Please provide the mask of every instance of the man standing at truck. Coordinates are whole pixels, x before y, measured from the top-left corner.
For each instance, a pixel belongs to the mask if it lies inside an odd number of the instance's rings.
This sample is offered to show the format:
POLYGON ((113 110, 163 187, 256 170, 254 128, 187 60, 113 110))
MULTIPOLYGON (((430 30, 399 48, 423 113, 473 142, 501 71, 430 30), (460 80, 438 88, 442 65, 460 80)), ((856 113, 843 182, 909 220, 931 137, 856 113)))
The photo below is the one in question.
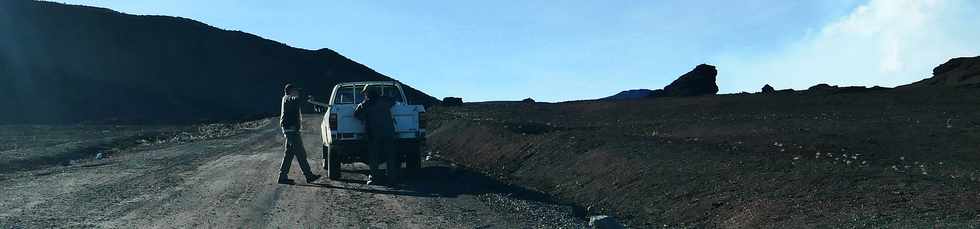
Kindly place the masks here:
POLYGON ((372 90, 370 86, 365 86, 361 93, 365 97, 364 101, 357 105, 354 112, 355 116, 364 123, 367 141, 368 155, 371 172, 368 179, 367 184, 376 184, 380 182, 384 182, 379 169, 380 160, 387 159, 387 178, 390 182, 399 179, 401 163, 394 149, 394 135, 395 129, 391 109, 395 103, 394 99, 380 94, 380 86, 372 90))
POLYGON ((285 137, 284 156, 280 169, 278 184, 295 184, 294 180, 287 178, 294 156, 298 161, 301 169, 308 183, 313 182, 321 177, 312 172, 308 163, 300 132, 301 126, 301 105, 304 101, 300 98, 301 89, 291 84, 287 84, 284 89, 285 94, 282 98, 280 124, 285 137))

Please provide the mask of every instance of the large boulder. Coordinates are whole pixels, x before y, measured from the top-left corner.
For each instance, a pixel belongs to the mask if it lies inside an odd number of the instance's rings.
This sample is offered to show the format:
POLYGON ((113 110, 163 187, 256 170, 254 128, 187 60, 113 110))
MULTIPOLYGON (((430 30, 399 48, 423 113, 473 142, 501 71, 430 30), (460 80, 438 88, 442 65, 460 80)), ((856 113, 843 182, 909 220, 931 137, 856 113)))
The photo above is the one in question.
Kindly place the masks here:
POLYGON ((831 94, 854 93, 860 93, 867 92, 884 90, 888 90, 888 88, 877 86, 870 88, 863 86, 849 86, 841 87, 836 85, 822 84, 818 84, 810 87, 806 92, 810 93, 821 94, 831 94))
POLYGON ((666 95, 663 89, 657 89, 652 91, 651 91, 648 96, 648 97, 652 98, 661 97, 667 96, 666 95))
POLYGON ((619 100, 645 98, 670 97, 687 96, 713 95, 717 93, 719 89, 716 83, 716 78, 718 73, 716 67, 708 64, 700 64, 688 73, 684 74, 662 89, 651 90, 645 89, 639 89, 624 91, 612 96, 602 98, 602 100, 619 100))
POLYGON ((822 83, 823 84, 818 84, 810 87, 808 90, 813 91, 820 91, 835 90, 839 88, 837 85, 832 86, 828 84, 822 83))
POLYGON ((664 89, 658 89, 650 91, 646 97, 647 98, 654 98, 665 97, 669 96, 665 93, 664 89))
POLYGON ((775 93, 775 89, 770 85, 768 84, 766 84, 762 87, 761 92, 763 94, 770 94, 775 93))
POLYGON ((835 90, 834 93, 842 94, 845 93, 859 93, 876 91, 889 90, 890 88, 875 86, 870 88, 862 86, 850 86, 846 87, 839 87, 841 88, 835 90))
POLYGON ((442 101, 442 105, 447 106, 460 106, 464 103, 463 102, 462 98, 456 97, 444 97, 442 101))
POLYGON ((713 95, 720 91, 716 83, 716 79, 718 72, 715 66, 704 64, 700 64, 691 71, 681 76, 663 89, 665 96, 690 96, 713 95))
POLYGON ((938 66, 933 69, 933 77, 928 78, 902 87, 919 87, 942 86, 957 86, 980 85, 980 56, 975 57, 964 57, 954 58, 938 66))

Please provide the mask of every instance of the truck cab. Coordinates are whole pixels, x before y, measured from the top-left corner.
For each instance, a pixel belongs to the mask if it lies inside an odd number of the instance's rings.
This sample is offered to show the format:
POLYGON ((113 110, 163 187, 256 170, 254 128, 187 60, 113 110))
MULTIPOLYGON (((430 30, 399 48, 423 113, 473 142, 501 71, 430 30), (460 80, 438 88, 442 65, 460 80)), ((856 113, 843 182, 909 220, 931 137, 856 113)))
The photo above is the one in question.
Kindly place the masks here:
POLYGON ((354 116, 354 110, 364 99, 360 92, 366 87, 370 90, 378 90, 382 96, 392 97, 396 102, 391 111, 394 121, 396 141, 395 149, 406 166, 407 172, 411 173, 421 168, 421 147, 424 142, 425 130, 421 122, 420 116, 426 111, 423 105, 410 105, 400 84, 392 81, 370 81, 368 82, 351 82, 338 84, 333 88, 329 102, 324 105, 328 108, 321 124, 321 135, 323 142, 324 169, 328 171, 328 176, 332 179, 340 178, 340 166, 344 163, 367 162, 367 146, 365 136, 365 128, 363 122, 354 116))

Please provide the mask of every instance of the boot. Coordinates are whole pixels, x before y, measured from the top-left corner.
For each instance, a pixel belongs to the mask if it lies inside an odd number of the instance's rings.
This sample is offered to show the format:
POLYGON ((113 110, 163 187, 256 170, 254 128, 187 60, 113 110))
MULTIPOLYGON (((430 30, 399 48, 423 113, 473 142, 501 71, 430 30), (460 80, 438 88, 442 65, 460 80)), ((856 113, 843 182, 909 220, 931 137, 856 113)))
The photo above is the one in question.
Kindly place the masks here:
POLYGON ((292 185, 295 184, 295 181, 291 179, 285 178, 280 178, 277 183, 280 184, 292 185))
POLYGON ((319 179, 321 176, 313 174, 312 174, 305 176, 307 183, 311 183, 319 179))

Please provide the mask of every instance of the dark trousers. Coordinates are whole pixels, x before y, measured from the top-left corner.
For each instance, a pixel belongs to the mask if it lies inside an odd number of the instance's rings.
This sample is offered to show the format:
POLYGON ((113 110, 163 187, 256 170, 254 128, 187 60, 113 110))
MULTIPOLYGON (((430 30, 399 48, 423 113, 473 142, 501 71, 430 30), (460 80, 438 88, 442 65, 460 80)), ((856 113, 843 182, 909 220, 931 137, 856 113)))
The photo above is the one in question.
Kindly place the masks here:
POLYGON ((395 150, 395 142, 393 137, 371 137, 367 139, 368 141, 368 151, 370 168, 373 176, 377 177, 381 174, 379 169, 381 161, 385 161, 387 165, 386 172, 389 177, 396 178, 400 175, 400 170, 401 164, 395 150))
POLYGON ((296 132, 292 132, 288 133, 285 133, 284 157, 281 164, 279 179, 287 179, 290 168, 294 157, 298 160, 301 169, 304 175, 309 176, 313 174, 308 163, 305 150, 300 133, 296 132))

